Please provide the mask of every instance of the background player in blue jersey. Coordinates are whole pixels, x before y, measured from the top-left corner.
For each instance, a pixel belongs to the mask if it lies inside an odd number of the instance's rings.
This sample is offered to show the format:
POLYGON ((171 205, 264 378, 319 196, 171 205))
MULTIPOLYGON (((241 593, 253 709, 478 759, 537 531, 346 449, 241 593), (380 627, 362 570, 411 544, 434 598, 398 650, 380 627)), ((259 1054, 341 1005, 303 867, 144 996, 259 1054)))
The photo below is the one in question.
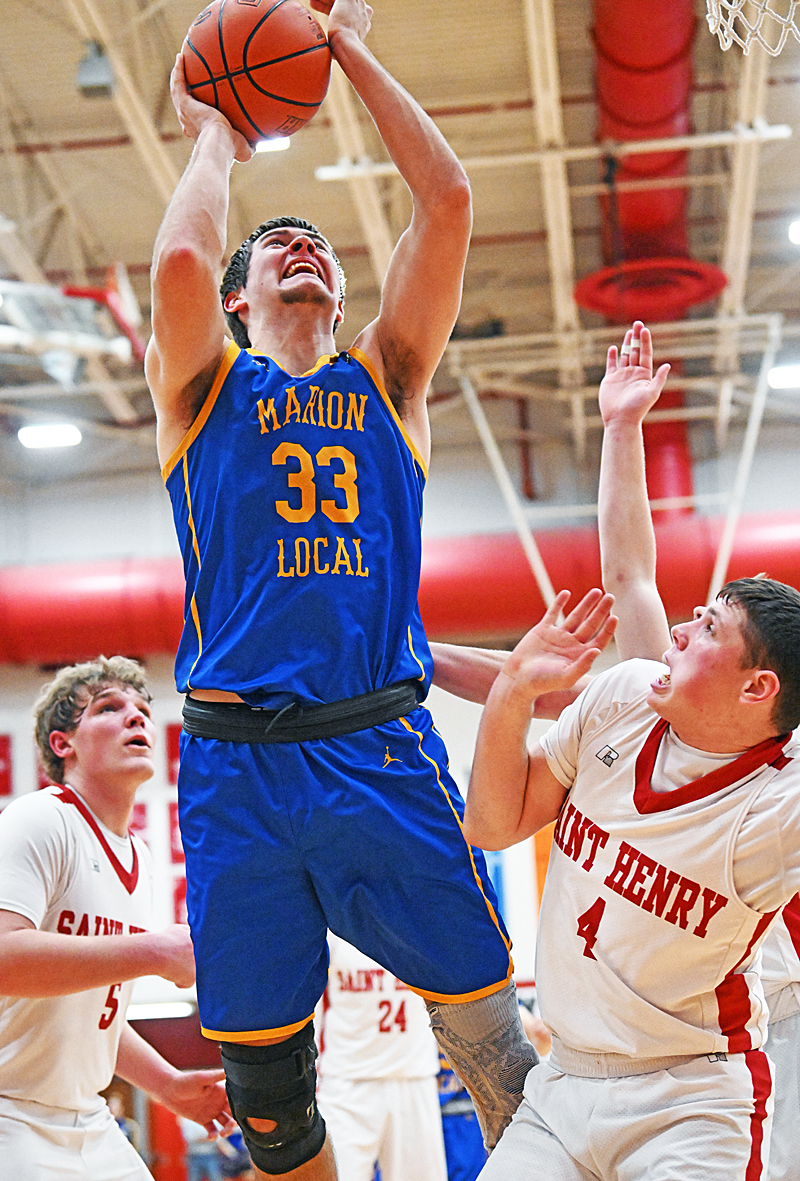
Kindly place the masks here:
POLYGON ((158 450, 184 556, 187 583, 186 623, 176 663, 177 685, 187 694, 181 761, 181 817, 202 1029, 221 1043, 230 1097, 260 1175, 332 1178, 336 1168, 314 1100, 312 1012, 327 980, 326 927, 360 948, 425 996, 439 1042, 474 1094, 489 1144, 494 1144, 518 1103, 524 1076, 535 1057, 520 1026, 507 938, 481 854, 462 839, 462 802, 447 769, 446 752, 423 706, 433 664, 417 608, 422 497, 430 446, 425 396, 457 316, 472 220, 467 176, 431 120, 364 47, 372 12, 363 0, 312 0, 312 8, 328 12, 331 51, 363 102, 413 196, 413 218, 393 251, 378 315, 347 352, 337 355, 332 332, 343 317, 343 282, 334 252, 319 230, 294 217, 269 220, 234 255, 221 291, 234 342, 227 340, 217 287, 226 237, 229 173, 235 159, 247 162, 252 150, 219 113, 188 96, 180 59, 173 74, 173 96, 182 127, 196 147, 157 237, 153 266, 153 331, 145 365, 158 416, 158 450))

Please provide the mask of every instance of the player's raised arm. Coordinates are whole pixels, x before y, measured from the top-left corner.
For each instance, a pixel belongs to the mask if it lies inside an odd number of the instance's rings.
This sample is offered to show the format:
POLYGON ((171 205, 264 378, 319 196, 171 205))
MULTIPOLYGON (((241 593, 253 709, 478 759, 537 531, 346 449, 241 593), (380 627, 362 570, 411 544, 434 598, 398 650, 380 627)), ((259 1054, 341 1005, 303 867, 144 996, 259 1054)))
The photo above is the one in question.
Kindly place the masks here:
POLYGON ((363 332, 356 343, 381 366, 388 390, 413 432, 429 384, 449 338, 459 310, 464 269, 472 223, 470 186, 465 172, 438 129, 414 99, 380 65, 363 43, 372 11, 363 0, 336 0, 331 7, 327 0, 311 0, 318 12, 330 9, 328 32, 331 50, 372 117, 390 155, 411 191, 413 206, 412 220, 395 248, 383 288, 379 318, 363 332))
POLYGON ((179 54, 171 78, 172 97, 184 133, 196 143, 193 154, 170 203, 156 239, 152 268, 152 335, 146 355, 146 374, 158 416, 158 449, 162 462, 168 458, 192 423, 209 388, 225 348, 225 324, 218 291, 221 264, 226 245, 230 171, 235 160, 247 161, 253 152, 248 143, 215 108, 193 99, 186 89, 183 60, 179 54))
POLYGON ((467 841, 482 848, 501 849, 523 840, 557 817, 567 791, 550 770, 540 746, 528 750, 527 737, 533 703, 539 695, 568 689, 586 673, 613 634, 617 619, 610 613, 614 598, 594 588, 579 602, 560 626, 557 616, 569 599, 568 591, 561 591, 540 622, 526 634, 509 657, 490 691, 480 725, 465 811, 464 830, 467 841))
MULTIPOLYGON (((433 684, 451 694, 476 703, 484 704, 496 678, 509 656, 508 651, 481 648, 443 643, 431 642, 430 649, 434 661, 433 684)), ((590 680, 588 676, 581 679, 571 688, 543 694, 535 699, 533 713, 534 718, 557 719, 562 710, 576 698, 590 680)))
POLYGON ((604 433, 600 471, 598 516, 603 585, 614 596, 619 622, 616 633, 617 647, 622 658, 641 657, 659 660, 671 643, 666 614, 657 589, 655 536, 648 502, 642 424, 645 415, 659 398, 670 368, 664 363, 654 376, 651 333, 639 320, 626 333, 621 351, 614 346, 608 349, 607 369, 599 390, 599 402, 604 424, 604 433))

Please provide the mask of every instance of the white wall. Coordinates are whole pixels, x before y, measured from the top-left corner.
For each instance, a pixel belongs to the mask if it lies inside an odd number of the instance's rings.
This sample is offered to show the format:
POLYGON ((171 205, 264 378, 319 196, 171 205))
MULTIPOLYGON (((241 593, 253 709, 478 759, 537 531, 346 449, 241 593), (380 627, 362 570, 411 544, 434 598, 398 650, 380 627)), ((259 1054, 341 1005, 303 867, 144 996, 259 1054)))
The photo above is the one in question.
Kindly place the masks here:
MULTIPOLYGON (((154 462, 153 471, 51 483, 44 478, 36 483, 0 486, 0 565, 28 565, 133 557, 178 556, 169 500, 154 462)), ((423 529, 427 538, 511 531, 513 527, 483 451, 471 433, 458 432, 459 446, 435 446, 426 493, 423 529)), ((800 483, 797 479, 797 463, 800 452, 800 423, 768 423, 763 427, 743 510, 746 514, 800 509, 800 483)), ((534 514, 537 507, 595 503, 599 433, 590 439, 590 455, 584 468, 576 468, 571 450, 564 442, 546 441, 533 448, 533 471, 540 499, 530 504, 534 514)), ((715 455, 711 431, 703 428, 692 431, 696 492, 727 492, 733 484, 743 432, 735 431, 723 455, 715 455)), ((519 480, 517 448, 505 444, 502 449, 514 481, 519 480)), ((562 526, 595 524, 592 516, 561 521, 562 526)), ((723 506, 709 506, 699 511, 707 515, 722 515, 723 506)), ((559 527, 553 520, 536 523, 535 529, 559 527)))

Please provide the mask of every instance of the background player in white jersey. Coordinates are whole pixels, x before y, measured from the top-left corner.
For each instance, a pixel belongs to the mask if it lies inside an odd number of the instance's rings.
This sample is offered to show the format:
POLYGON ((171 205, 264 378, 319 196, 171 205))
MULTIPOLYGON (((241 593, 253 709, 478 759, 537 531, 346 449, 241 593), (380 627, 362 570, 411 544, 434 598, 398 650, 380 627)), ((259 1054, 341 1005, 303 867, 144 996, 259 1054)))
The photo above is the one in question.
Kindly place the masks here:
POLYGON ((128 829, 137 786, 152 776, 154 732, 143 669, 134 662, 116 656, 65 669, 44 689, 36 707, 36 736, 43 765, 57 786, 13 800, 0 816, 0 1175, 19 1181, 141 1181, 151 1176, 97 1092, 108 1086, 115 1072, 175 1112, 204 1124, 211 1135, 233 1130, 219 1070, 182 1072, 172 1067, 126 1023, 125 1013, 135 977, 154 973, 187 988, 195 978, 189 929, 182 924, 151 933, 153 883, 149 850, 128 829))
POLYGON ((379 1165, 382 1181, 447 1181, 447 1171, 436 1077, 439 1067, 439 1055, 424 1001, 378 963, 333 933, 329 934, 330 965, 328 983, 320 1007, 319 1035, 318 1098, 320 1110, 330 1131, 340 1176, 348 1181, 372 1181, 376 1161, 379 1165))
MULTIPOLYGON (((525 746, 531 702, 542 690, 571 684, 605 634, 607 603, 594 591, 558 626, 565 593, 513 652, 490 693, 479 734, 465 824, 468 839, 494 849, 512 844, 559 818, 541 911, 537 955, 537 986, 542 1015, 554 1037, 551 1061, 532 1070, 525 1084, 525 1100, 484 1171, 485 1178, 599 1178, 682 1177, 681 1181, 762 1177, 767 1153, 772 1082, 763 1044, 766 1009, 757 972, 757 948, 777 910, 796 892, 800 877, 800 799, 790 731, 800 719, 800 594, 770 580, 743 579, 731 584, 689 623, 674 627, 665 665, 631 660, 600 675, 531 751, 525 746)), ((662 368, 653 383, 655 397, 667 374, 662 368)), ((619 364, 612 349, 608 373, 619 364)))
MULTIPOLYGON (((670 643, 668 620, 656 584, 656 545, 647 496, 642 435, 643 418, 659 397, 659 382, 652 383, 652 344, 649 332, 639 320, 626 335, 619 366, 614 360, 600 390, 600 406, 605 428, 599 492, 599 531, 604 586, 615 595, 615 609, 619 619, 615 638, 620 658, 643 657, 657 660, 670 643)), ((800 1154, 795 1143, 800 1116, 800 921, 800 904, 796 895, 785 907, 766 936, 762 950, 761 978, 769 1011, 769 1034, 765 1047, 775 1067, 775 1098, 769 1161, 769 1181, 800 1181, 800 1154)))

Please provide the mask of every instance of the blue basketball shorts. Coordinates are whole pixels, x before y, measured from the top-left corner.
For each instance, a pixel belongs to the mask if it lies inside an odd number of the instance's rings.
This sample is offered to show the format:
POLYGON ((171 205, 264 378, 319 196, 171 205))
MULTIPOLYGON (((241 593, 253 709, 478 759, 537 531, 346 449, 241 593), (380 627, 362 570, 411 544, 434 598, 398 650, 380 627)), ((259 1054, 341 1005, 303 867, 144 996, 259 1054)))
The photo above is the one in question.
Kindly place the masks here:
POLYGON ((198 1002, 203 1033, 214 1040, 243 1041, 291 1034, 308 1022, 327 982, 327 928, 354 944, 428 999, 459 1003, 498 991, 511 976, 510 944, 480 850, 468 846, 462 833, 463 801, 447 769, 447 754, 427 709, 420 706, 410 715, 355 734, 291 744, 245 744, 181 735, 180 822, 186 860, 188 912, 197 963, 198 1002))

